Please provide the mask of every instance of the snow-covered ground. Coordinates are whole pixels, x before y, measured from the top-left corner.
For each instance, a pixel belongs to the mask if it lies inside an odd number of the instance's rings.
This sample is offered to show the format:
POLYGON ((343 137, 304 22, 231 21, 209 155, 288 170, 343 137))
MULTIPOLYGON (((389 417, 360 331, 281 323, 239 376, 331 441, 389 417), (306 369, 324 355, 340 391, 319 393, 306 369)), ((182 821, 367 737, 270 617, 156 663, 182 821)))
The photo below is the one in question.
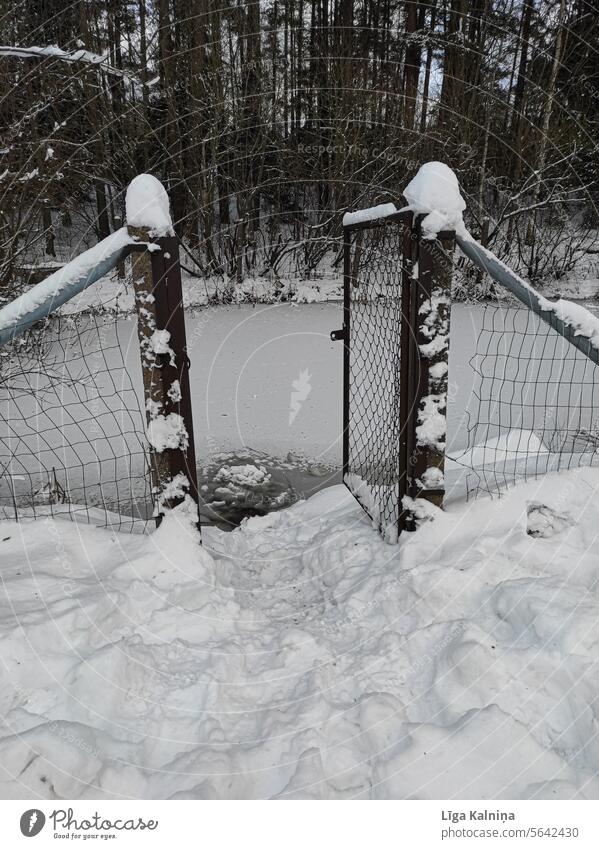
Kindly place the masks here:
MULTIPOLYGON (((327 272, 311 279, 290 275, 282 279, 272 277, 258 276, 244 279, 241 285, 229 278, 195 276, 184 270, 182 276, 183 301, 186 309, 200 309, 210 305, 239 304, 316 303, 341 301, 343 296, 342 276, 338 272, 327 272)), ((62 308, 62 314, 76 314, 84 312, 134 313, 134 301, 130 280, 119 278, 116 272, 102 278, 90 288, 85 290, 62 308)))
POLYGON ((457 504, 393 546, 384 545, 344 487, 333 487, 292 508, 251 520, 230 534, 207 529, 202 550, 183 510, 175 512, 150 536, 136 537, 57 520, 0 524, 2 554, 0 796, 23 798, 175 797, 182 798, 308 797, 325 798, 599 798, 598 686, 599 598, 599 472, 588 468, 514 487, 502 500, 457 504))

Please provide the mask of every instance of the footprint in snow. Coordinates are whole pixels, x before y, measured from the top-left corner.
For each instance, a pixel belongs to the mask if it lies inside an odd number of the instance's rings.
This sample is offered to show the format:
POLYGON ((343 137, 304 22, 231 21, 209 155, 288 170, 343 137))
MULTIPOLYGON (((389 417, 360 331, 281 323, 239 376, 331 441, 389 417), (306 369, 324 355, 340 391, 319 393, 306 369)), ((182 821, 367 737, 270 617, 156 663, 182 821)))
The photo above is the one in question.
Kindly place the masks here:
POLYGON ((533 537, 550 538, 570 527, 574 524, 574 521, 568 513, 561 513, 550 507, 538 502, 529 502, 527 505, 527 534, 533 537))

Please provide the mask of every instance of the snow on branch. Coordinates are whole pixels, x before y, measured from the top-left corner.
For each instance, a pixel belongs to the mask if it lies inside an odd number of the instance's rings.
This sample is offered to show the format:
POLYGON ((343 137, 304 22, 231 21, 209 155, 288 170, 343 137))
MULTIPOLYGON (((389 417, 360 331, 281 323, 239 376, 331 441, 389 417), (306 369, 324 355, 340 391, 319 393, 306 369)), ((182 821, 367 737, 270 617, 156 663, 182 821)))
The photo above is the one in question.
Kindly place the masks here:
MULTIPOLYGON (((55 45, 22 47, 5 45, 0 45, 0 56, 23 58, 50 58, 73 63, 82 63, 92 66, 99 66, 105 73, 122 78, 126 82, 130 83, 141 89, 144 85, 143 81, 138 77, 113 66, 108 63, 108 55, 99 55, 84 49, 79 49, 67 51, 62 49, 55 45)), ((144 84, 148 87, 155 85, 158 80, 158 77, 144 84)))

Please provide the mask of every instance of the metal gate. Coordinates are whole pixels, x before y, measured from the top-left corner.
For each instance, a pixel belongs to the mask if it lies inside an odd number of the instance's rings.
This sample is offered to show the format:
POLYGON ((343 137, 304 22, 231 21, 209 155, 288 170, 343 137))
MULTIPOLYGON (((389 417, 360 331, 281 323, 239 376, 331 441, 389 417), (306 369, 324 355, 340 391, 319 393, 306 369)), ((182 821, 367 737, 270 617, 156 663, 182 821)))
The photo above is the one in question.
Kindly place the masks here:
MULTIPOLYGON (((423 240, 410 212, 344 226, 344 328, 331 334, 333 339, 342 339, 344 343, 343 480, 387 542, 396 542, 402 530, 414 529, 414 513, 405 497, 423 497, 438 503, 442 496, 442 458, 419 440, 418 429, 427 397, 446 398, 447 374, 433 380, 429 370, 434 361, 422 352, 431 335, 431 326, 426 327, 422 313, 430 312, 436 278, 435 251, 423 240), (440 475, 425 474, 432 466, 441 468, 440 475)), ((447 303, 446 320, 448 330, 449 308, 447 303)), ((441 354, 447 357, 447 344, 441 354)), ((451 239, 454 234, 440 234, 451 239)))

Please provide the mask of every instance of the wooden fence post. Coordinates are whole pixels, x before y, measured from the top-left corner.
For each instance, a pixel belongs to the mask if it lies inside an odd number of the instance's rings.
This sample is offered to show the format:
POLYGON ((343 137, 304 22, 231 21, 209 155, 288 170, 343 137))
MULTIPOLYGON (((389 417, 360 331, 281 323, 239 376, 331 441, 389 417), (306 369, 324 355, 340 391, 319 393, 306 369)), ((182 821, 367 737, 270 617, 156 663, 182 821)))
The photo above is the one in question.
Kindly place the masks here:
POLYGON ((443 504, 447 405, 452 263, 455 236, 453 232, 441 232, 436 240, 419 239, 418 262, 418 274, 413 286, 412 324, 415 342, 415 357, 409 368, 412 373, 410 455, 410 497, 428 500, 440 508, 443 504))
POLYGON ((160 523, 165 508, 171 508, 182 502, 187 494, 198 504, 198 490, 189 377, 189 360, 187 351, 179 258, 179 246, 177 236, 153 237, 147 228, 128 226, 129 233, 149 247, 132 254, 132 274, 135 296, 149 442, 150 446, 150 462, 156 521, 160 523))

